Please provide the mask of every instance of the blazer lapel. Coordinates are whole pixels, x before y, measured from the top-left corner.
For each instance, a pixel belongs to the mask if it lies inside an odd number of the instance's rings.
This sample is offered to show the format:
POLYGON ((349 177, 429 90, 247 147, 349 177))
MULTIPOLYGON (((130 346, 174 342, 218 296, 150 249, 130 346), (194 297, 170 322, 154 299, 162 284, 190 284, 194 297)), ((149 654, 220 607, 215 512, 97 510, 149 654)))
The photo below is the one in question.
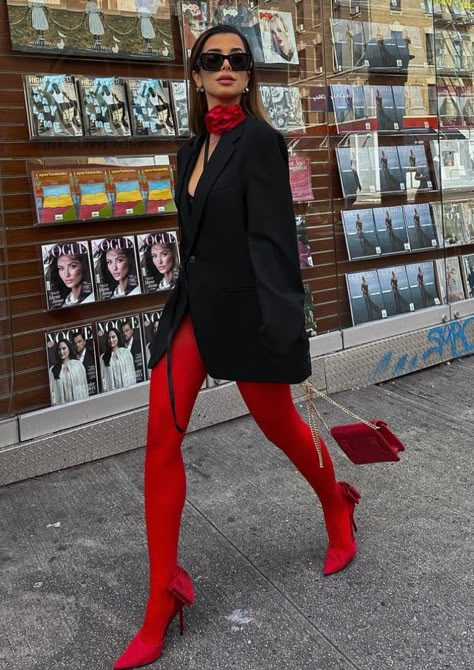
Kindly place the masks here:
POLYGON ((190 242, 189 251, 190 252, 196 239, 199 229, 206 200, 214 183, 225 167, 231 158, 235 150, 235 144, 240 137, 244 123, 241 123, 233 129, 223 134, 203 171, 196 188, 192 212, 192 234, 190 242))
POLYGON ((176 185, 175 200, 177 206, 179 206, 185 185, 188 186, 190 170, 194 163, 204 138, 203 134, 197 136, 189 143, 187 153, 183 158, 184 168, 176 185))

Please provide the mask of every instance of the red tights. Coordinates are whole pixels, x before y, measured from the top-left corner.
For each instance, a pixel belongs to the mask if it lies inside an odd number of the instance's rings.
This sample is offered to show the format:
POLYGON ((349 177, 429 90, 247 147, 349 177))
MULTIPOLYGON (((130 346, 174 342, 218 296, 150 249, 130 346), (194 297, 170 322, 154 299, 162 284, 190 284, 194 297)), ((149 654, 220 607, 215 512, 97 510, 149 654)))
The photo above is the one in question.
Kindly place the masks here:
MULTIPOLYGON (((176 429, 170 405, 165 356, 152 371, 151 380, 149 417, 145 465, 145 508, 150 567, 150 593, 144 623, 139 636, 146 642, 157 644, 162 640, 165 627, 173 610, 174 600, 167 587, 176 574, 179 531, 186 490, 186 481, 181 449, 183 435, 176 429)), ((238 388, 250 412, 265 436, 285 453, 315 491, 321 502, 331 545, 344 546, 351 542, 350 520, 347 515, 341 515, 342 493, 336 482, 332 462, 323 442, 322 449, 324 468, 320 467, 310 428, 301 418, 292 401, 289 384, 280 383, 237 382, 238 388)), ((197 346, 190 317, 186 316, 175 335, 172 344, 172 370, 177 422, 186 431, 195 400, 206 375, 206 371, 197 346)))

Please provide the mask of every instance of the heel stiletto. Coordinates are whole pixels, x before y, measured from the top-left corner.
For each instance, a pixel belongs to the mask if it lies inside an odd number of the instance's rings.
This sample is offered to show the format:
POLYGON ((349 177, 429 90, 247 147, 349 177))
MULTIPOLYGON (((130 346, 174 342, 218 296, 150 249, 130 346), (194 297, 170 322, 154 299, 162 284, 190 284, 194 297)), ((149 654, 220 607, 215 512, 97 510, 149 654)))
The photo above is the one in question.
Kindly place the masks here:
POLYGON ((358 530, 354 518, 355 505, 359 503, 361 496, 357 489, 346 482, 341 482, 337 482, 342 489, 347 505, 347 512, 350 517, 352 541, 350 545, 344 548, 338 547, 334 547, 329 544, 324 565, 323 574, 327 576, 342 570, 353 560, 357 552, 357 544, 354 532, 358 530))
POLYGON ((194 600, 194 589, 191 579, 185 570, 179 567, 178 573, 167 588, 173 595, 175 599, 175 603, 173 612, 167 624, 162 641, 158 644, 151 644, 143 641, 140 637, 140 632, 133 638, 125 651, 113 666, 113 670, 128 670, 134 668, 138 668, 156 661, 162 654, 165 644, 167 631, 171 622, 178 613, 179 615, 179 626, 180 634, 184 635, 184 615, 183 611, 184 607, 193 604, 194 600))

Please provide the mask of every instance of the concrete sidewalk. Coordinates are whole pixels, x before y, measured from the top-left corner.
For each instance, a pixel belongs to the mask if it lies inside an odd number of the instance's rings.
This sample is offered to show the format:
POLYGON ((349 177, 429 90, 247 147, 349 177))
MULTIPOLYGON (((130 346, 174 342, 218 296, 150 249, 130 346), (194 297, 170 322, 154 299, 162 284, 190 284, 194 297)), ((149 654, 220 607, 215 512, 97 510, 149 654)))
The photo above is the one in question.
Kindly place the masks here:
MULTIPOLYGON (((321 511, 310 488, 281 453, 265 440, 249 416, 189 435, 183 444, 188 476, 188 496, 181 535, 181 562, 195 579, 196 604, 186 612, 187 633, 180 639, 175 621, 170 628, 165 654, 152 668, 167 670, 285 670, 471 670, 474 666, 473 629, 473 570, 474 356, 374 387, 338 394, 339 399, 368 418, 384 417, 407 444, 401 463, 353 466, 334 444, 330 446, 339 479, 350 481, 363 493, 357 512, 359 552, 351 567, 332 577, 321 576, 326 547, 321 511)), ((0 668, 7 670, 109 670, 140 624, 147 588, 147 566, 142 504, 143 449, 0 489, 1 533, 0 668)), ((343 424, 344 418, 328 410, 329 420, 343 424)))

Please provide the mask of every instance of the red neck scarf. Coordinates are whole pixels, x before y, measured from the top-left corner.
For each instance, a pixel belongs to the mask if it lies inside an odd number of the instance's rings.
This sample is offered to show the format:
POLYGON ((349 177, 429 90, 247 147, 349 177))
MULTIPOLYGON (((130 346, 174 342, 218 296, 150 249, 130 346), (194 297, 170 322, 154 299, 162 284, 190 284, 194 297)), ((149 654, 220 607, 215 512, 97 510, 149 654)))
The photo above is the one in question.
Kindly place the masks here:
POLYGON ((245 120, 246 116, 240 105, 235 104, 233 105, 218 105, 212 108, 205 116, 205 121, 208 133, 211 134, 220 135, 227 131, 231 130, 245 120))

